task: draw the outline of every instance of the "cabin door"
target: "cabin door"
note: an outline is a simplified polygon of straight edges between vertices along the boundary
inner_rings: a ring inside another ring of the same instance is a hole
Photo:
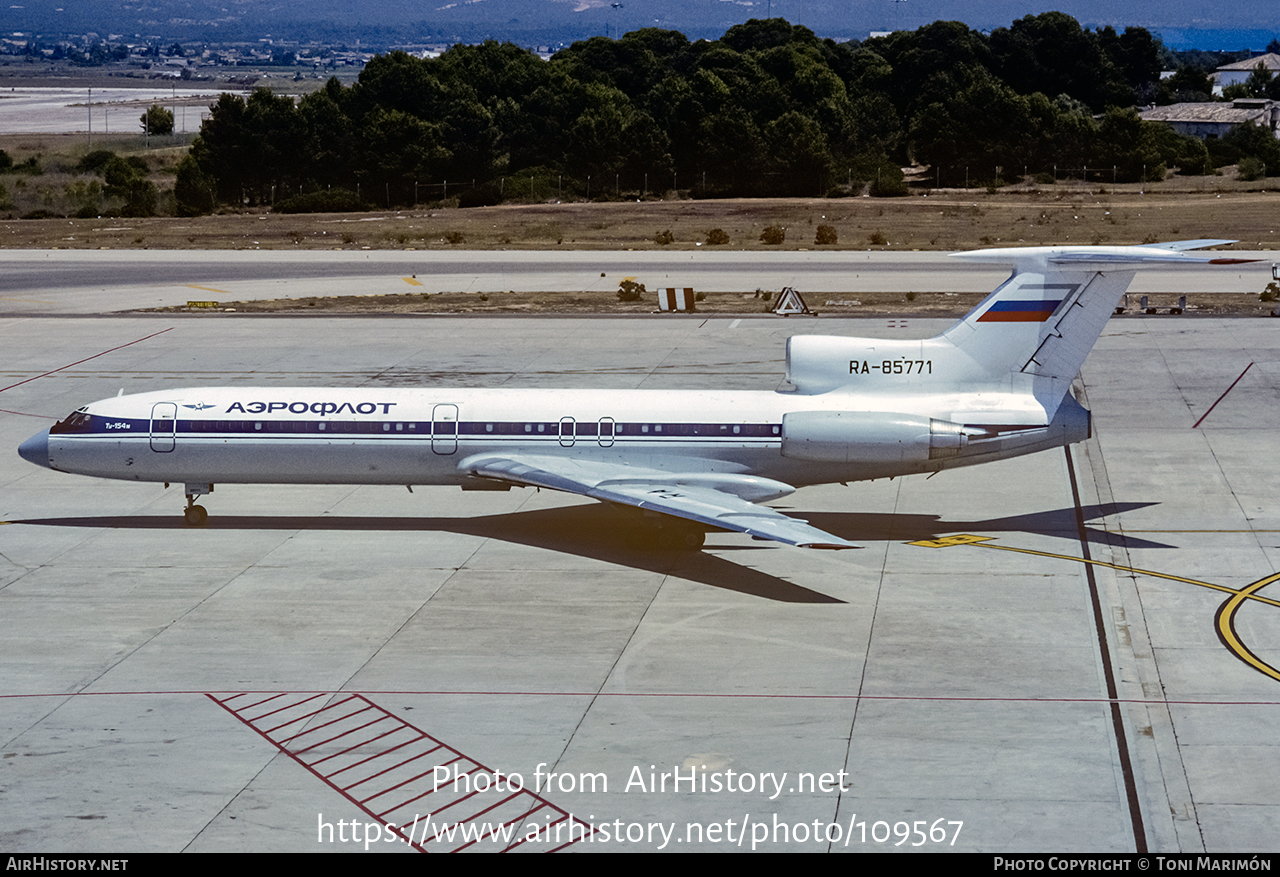
[[[155,403],[152,410],[150,424],[150,445],[152,450],[158,452],[172,452],[175,447],[177,405],[173,403]]]
[[[432,449],[435,454],[448,455],[456,452],[458,445],[458,409],[456,405],[448,404],[439,404],[433,407],[432,438]]]
[[[574,445],[575,441],[575,419],[567,416],[560,419],[559,428],[559,445],[566,447],[570,447]]]

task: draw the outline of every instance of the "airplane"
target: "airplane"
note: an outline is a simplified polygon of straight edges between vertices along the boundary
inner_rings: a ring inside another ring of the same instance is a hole
[[[709,529],[729,530],[808,549],[842,549],[860,546],[764,505],[804,486],[936,472],[1060,447],[1091,436],[1090,414],[1070,395],[1071,384],[1138,268],[1183,264],[1233,264],[1249,261],[1188,252],[1235,241],[1195,240],[1133,246],[1069,246],[990,249],[951,254],[958,260],[1012,265],[1012,275],[956,324],[937,337],[913,340],[793,335],[786,345],[787,391],[690,390],[193,388],[120,395],[84,406],[19,446],[23,459],[57,471],[114,479],[185,484],[187,525],[204,525],[208,512],[194,501],[223,483],[456,485],[465,490],[508,490],[513,486],[545,488],[586,496],[642,513],[658,546],[699,550]]]

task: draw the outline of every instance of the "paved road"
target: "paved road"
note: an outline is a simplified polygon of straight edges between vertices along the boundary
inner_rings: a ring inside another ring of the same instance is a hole
[[[623,277],[634,276],[652,290],[667,286],[687,286],[714,292],[795,287],[803,293],[842,294],[863,291],[914,291],[985,292],[995,288],[1008,274],[1003,268],[952,261],[944,253],[848,252],[729,253],[462,251],[321,251],[302,254],[285,251],[196,251],[0,250],[0,314],[98,313],[183,304],[189,299],[214,300],[412,292],[586,291],[615,289]],[[1220,292],[1258,292],[1269,282],[1269,265],[1276,255],[1261,252],[1259,264],[1225,268],[1141,271],[1130,291],[1196,295]]]

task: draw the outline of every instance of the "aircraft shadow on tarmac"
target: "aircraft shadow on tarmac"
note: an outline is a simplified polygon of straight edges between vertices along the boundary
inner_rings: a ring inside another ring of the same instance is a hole
[[[1078,542],[1081,534],[1074,506],[1033,513],[971,521],[945,520],[936,515],[925,515],[828,512],[796,513],[815,526],[851,540],[869,540],[912,541],[934,539],[943,534],[966,533],[985,534],[1002,532],[1021,533],[1050,536]],[[1085,539],[1090,543],[1109,547],[1148,548],[1176,548],[1176,546],[1093,528],[1086,525],[1083,529]],[[1081,506],[1080,512],[1084,522],[1156,505],[1150,501]]]
[[[575,555],[662,574],[669,574],[718,588],[786,603],[840,603],[844,601],[707,552],[653,550],[635,547],[635,522],[602,505],[586,505],[465,518],[426,517],[286,516],[211,516],[202,530],[249,530],[445,532],[495,539]],[[943,521],[939,516],[832,512],[796,514],[833,533],[854,540],[914,541],[957,532],[1023,532],[1079,540],[1074,507],[981,521]],[[122,516],[68,517],[13,520],[12,524],[84,528],[188,530],[179,514],[160,516]],[[1109,545],[1121,538],[1131,547],[1175,547],[1086,528],[1086,537],[1092,542]],[[1121,503],[1082,507],[1085,519],[1141,508],[1153,503]],[[716,547],[717,552],[752,550],[754,546]],[[776,550],[799,550],[774,544]]]

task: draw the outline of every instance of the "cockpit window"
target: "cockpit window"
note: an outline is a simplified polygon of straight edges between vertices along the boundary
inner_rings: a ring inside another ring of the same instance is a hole
[[[91,421],[90,415],[81,410],[74,412],[64,419],[56,423],[50,430],[51,434],[89,432]]]

